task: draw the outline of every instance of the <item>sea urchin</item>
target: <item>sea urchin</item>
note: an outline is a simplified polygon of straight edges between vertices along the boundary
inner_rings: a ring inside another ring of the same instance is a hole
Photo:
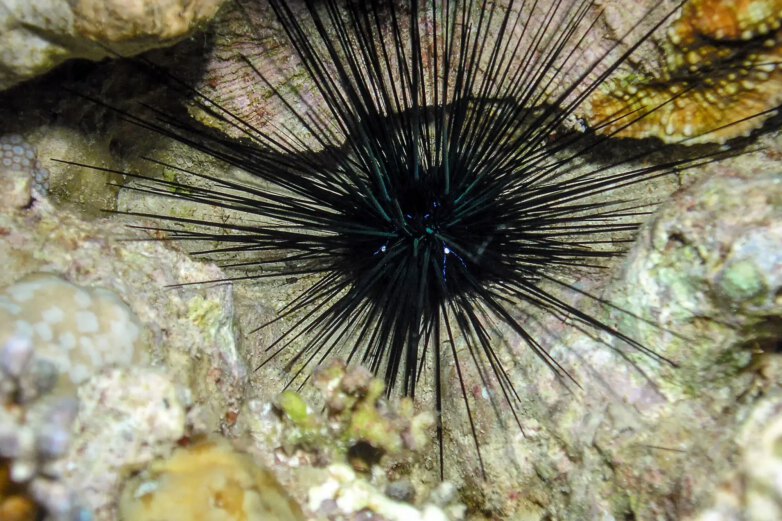
[[[304,277],[304,288],[274,319],[290,321],[284,333],[265,349],[267,361],[287,350],[292,379],[335,353],[366,365],[385,378],[388,388],[413,397],[422,374],[432,375],[436,413],[442,412],[442,368],[446,360],[455,367],[479,460],[480,449],[463,372],[468,364],[485,383],[494,382],[518,422],[519,398],[489,330],[497,322],[514,331],[547,366],[567,381],[567,371],[554,360],[528,327],[541,313],[553,315],[573,326],[604,333],[653,358],[665,360],[602,320],[578,309],[566,299],[573,271],[588,270],[621,253],[648,209],[632,196],[636,184],[714,159],[706,156],[643,165],[639,156],[586,163],[610,139],[583,133],[573,121],[583,101],[663,23],[670,12],[627,37],[587,60],[584,51],[599,17],[594,2],[561,0],[521,2],[434,0],[430,2],[308,0],[294,7],[284,0],[268,0],[278,22],[287,35],[320,101],[308,107],[293,94],[275,93],[296,121],[296,128],[261,129],[169,75],[170,83],[240,138],[232,138],[159,110],[155,119],[124,113],[134,122],[182,142],[251,175],[258,181],[250,183],[158,163],[178,174],[176,181],[129,174],[145,180],[134,189],[190,203],[220,207],[235,217],[226,221],[128,211],[168,223],[147,228],[177,241],[212,241],[216,246],[195,252],[219,262],[233,274],[228,280],[253,280],[271,277]],[[274,89],[251,59],[244,58],[260,83]],[[438,437],[442,452],[443,420],[438,421]]]

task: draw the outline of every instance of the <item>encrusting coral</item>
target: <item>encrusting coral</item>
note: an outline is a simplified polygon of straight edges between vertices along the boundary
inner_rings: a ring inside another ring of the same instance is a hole
[[[0,159],[4,171],[14,170],[24,172],[31,176],[33,184],[33,189],[41,195],[47,195],[49,188],[49,171],[43,167],[37,157],[37,153],[36,148],[28,143],[18,134],[0,136]]]
[[[75,491],[63,482],[63,458],[69,447],[72,434],[72,425],[79,405],[74,398],[53,393],[56,371],[50,362],[37,357],[33,345],[28,338],[12,337],[0,345],[0,518],[4,521],[34,521],[42,518],[53,521],[85,521],[90,519],[90,513],[83,509]]]
[[[78,286],[56,276],[47,274],[36,274],[24,278],[0,291],[0,342],[7,334],[30,338],[35,343],[37,356],[49,360],[61,375],[59,385],[72,387],[83,382],[91,375],[103,367],[110,365],[126,366],[143,360],[143,353],[139,345],[140,330],[137,320],[127,306],[113,293],[104,289]]]
[[[782,101],[782,70],[779,66],[782,56],[782,35],[779,30],[782,19],[782,0],[690,0],[683,7],[679,17],[668,29],[668,41],[665,47],[665,64],[657,77],[646,78],[630,75],[614,81],[609,88],[596,92],[591,99],[591,111],[587,121],[601,133],[618,137],[641,138],[654,137],[670,143],[679,142],[690,144],[709,142],[719,143],[747,134],[773,115]]]
[[[282,487],[271,473],[254,463],[250,456],[234,450],[226,440],[210,439],[175,451],[170,458],[153,462],[140,474],[127,482],[121,495],[119,512],[121,521],[152,521],[166,519],[186,519],[190,521],[303,521],[304,517],[299,506],[289,498]]]

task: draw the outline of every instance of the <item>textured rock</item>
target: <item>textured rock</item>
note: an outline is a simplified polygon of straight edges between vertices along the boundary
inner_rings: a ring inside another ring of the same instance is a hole
[[[527,324],[528,330],[577,381],[580,389],[559,380],[528,353],[523,341],[506,330],[498,331],[512,347],[497,354],[504,363],[513,367],[512,380],[521,400],[523,436],[516,427],[510,409],[497,397],[499,390],[468,370],[464,374],[476,405],[473,409],[488,480],[479,480],[468,423],[459,417],[460,389],[456,384],[445,388],[444,404],[457,404],[444,411],[447,476],[472,492],[476,503],[506,519],[531,518],[590,519],[632,517],[639,519],[680,519],[708,507],[717,486],[731,470],[740,448],[737,439],[744,420],[759,406],[764,393],[779,391],[779,370],[769,372],[767,366],[777,367],[782,315],[782,184],[772,155],[751,154],[722,165],[709,165],[701,173],[703,180],[675,196],[649,220],[611,286],[601,289],[606,282],[579,279],[575,285],[612,302],[618,308],[609,308],[575,295],[567,296],[587,313],[606,320],[646,346],[679,365],[655,362],[608,336],[588,335],[553,320]],[[445,365],[445,382],[456,381],[455,370]],[[492,419],[496,406],[500,422]]]
[[[0,15],[0,90],[42,73],[70,58],[86,58],[95,60],[114,55],[131,55],[173,43],[186,36],[214,16],[223,0],[77,0],[4,0]]]
[[[145,358],[152,364],[166,366],[168,374],[182,386],[192,388],[194,403],[201,408],[210,429],[217,428],[229,411],[238,408],[246,376],[245,361],[237,350],[233,319],[232,291],[229,285],[214,286],[204,291],[192,287],[179,289],[166,287],[187,282],[220,279],[223,275],[216,267],[197,263],[159,243],[123,241],[127,228],[108,221],[85,222],[66,212],[58,212],[44,200],[25,210],[0,212],[0,228],[3,234],[0,250],[5,269],[0,272],[0,284],[5,285],[42,270],[58,274],[80,286],[105,288],[126,304],[138,323],[140,335],[137,345],[144,346]]]
[[[209,53],[203,76],[197,83],[196,88],[211,100],[229,110],[232,114],[261,132],[274,132],[282,128],[290,128],[315,151],[322,146],[289,110],[288,101],[304,117],[313,116],[328,121],[332,116],[309,76],[302,73],[303,65],[268,5],[264,1],[244,4],[243,10],[229,4],[214,30],[215,42]],[[621,12],[628,16],[628,25],[620,32],[606,26],[601,16],[603,10],[594,5],[589,8],[568,41],[561,35],[566,48],[572,47],[582,35],[587,35],[590,43],[572,54],[562,50],[556,65],[558,73],[540,81],[547,93],[536,100],[539,105],[547,104],[574,82],[578,85],[567,99],[572,99],[599,77],[630,43],[665,14],[665,8],[649,13],[649,8],[660,3],[649,0],[640,0],[633,2],[620,2]],[[496,34],[504,23],[501,14],[513,3],[513,14],[507,23],[508,41],[519,42],[519,49],[508,69],[512,71],[521,68],[538,71],[549,58],[552,42],[542,43],[536,33],[538,27],[547,26],[552,34],[572,23],[572,11],[565,2],[552,9],[553,2],[514,2],[510,0],[491,0],[480,4],[470,4],[473,8],[495,13],[491,19],[485,18],[481,22],[492,24],[486,34]],[[192,99],[190,109],[194,117],[231,135],[241,136],[243,132],[210,114],[198,100]],[[305,20],[308,16],[303,0],[292,0],[287,2],[295,16]],[[408,31],[409,18],[401,15],[397,20],[403,34]],[[389,70],[396,70],[396,54],[388,52]],[[650,14],[635,31],[628,31],[645,14]],[[488,66],[489,54],[488,47],[480,59]],[[386,13],[382,23],[391,24],[391,15]],[[432,67],[431,56],[424,59],[425,67]],[[480,73],[476,77],[475,88],[482,82]],[[432,76],[426,73],[423,81],[431,81]],[[459,31],[462,23],[457,20],[454,24]],[[524,53],[525,48],[535,49],[532,53]]]
[[[430,438],[428,434],[435,420],[428,411],[415,414],[413,400],[406,398],[391,406],[384,400],[385,384],[364,367],[347,368],[343,360],[335,359],[322,365],[314,372],[313,381],[326,403],[325,418],[315,413],[299,394],[289,390],[277,396],[276,405],[282,413],[287,431],[283,439],[278,441],[287,452],[292,454],[299,449],[315,454],[318,461],[349,461],[354,467],[367,471],[384,456],[398,457],[407,453],[420,451],[429,446]]]
[[[371,515],[370,519],[381,519],[385,521],[457,521],[463,519],[463,510],[456,511],[450,516],[439,506],[429,502],[419,509],[407,503],[396,501],[384,494],[365,480],[360,479],[352,469],[343,465],[333,465],[328,468],[328,479],[323,483],[311,489],[309,496],[310,508],[319,518],[334,519],[343,519],[347,521],[359,521]]]
[[[115,499],[119,493],[122,478],[127,471],[140,468],[156,458],[167,456],[173,449],[177,441],[185,435],[187,410],[189,399],[187,390],[179,387],[160,371],[134,368],[126,370],[112,369],[94,377],[79,388],[80,407],[74,426],[74,438],[66,458],[64,481],[79,489],[85,503],[94,513],[97,519],[115,519]]]
[[[644,233],[622,278],[605,297],[661,326],[645,326],[627,314],[616,312],[613,319],[650,347],[668,354],[682,365],[681,372],[641,361],[648,379],[604,345],[611,339],[594,339],[578,331],[568,335],[558,323],[528,324],[554,356],[573,370],[584,389],[566,389],[507,331],[492,331],[517,350],[502,354],[522,398],[522,435],[500,401],[499,413],[505,424],[497,424],[492,410],[500,390],[485,386],[475,374],[467,376],[488,476],[481,480],[467,423],[451,412],[462,404],[455,371],[445,363],[446,437],[447,477],[459,482],[473,518],[514,519],[680,519],[714,505],[736,505],[736,519],[741,519],[743,505],[762,505],[767,495],[752,503],[727,472],[747,454],[753,439],[773,440],[762,427],[747,428],[747,438],[739,438],[739,426],[763,407],[761,395],[777,391],[781,379],[764,365],[756,370],[761,350],[771,351],[779,336],[776,264],[780,248],[774,233],[781,216],[774,208],[779,170],[757,171],[750,156],[734,162],[734,172],[707,167],[699,175],[719,174],[711,184],[675,198]],[[84,222],[43,203],[26,210],[0,213],[0,256],[10,271],[0,271],[2,284],[14,283],[21,275],[44,269],[54,271],[83,286],[104,286],[120,296],[144,325],[155,362],[184,382],[193,382],[193,402],[214,411],[208,429],[232,426],[242,392],[243,353],[233,343],[231,292],[223,287],[163,288],[168,285],[222,277],[217,269],[190,262],[185,255],[154,243],[123,243],[116,238],[131,233],[115,221]],[[308,466],[322,464],[260,442],[253,445],[268,465],[288,468],[284,486],[301,489],[303,480],[322,511],[348,516],[337,501],[366,487],[347,472],[336,476]],[[230,97],[245,114],[257,113],[272,126],[287,124],[251,70],[241,82],[228,68],[211,74],[205,83],[227,76]],[[266,440],[262,430],[283,428],[267,398],[286,382],[287,375],[265,370],[257,376],[253,393],[263,394],[267,400],[253,401],[238,417],[252,423],[254,438]],[[238,317],[247,332],[269,317],[287,301],[280,285],[244,286],[246,315]],[[284,38],[277,32],[254,51],[258,56],[277,52],[293,100],[306,105],[306,89],[297,90],[296,61],[277,47]],[[63,157],[125,169],[91,154],[92,135],[71,147],[88,159],[48,152],[46,157]],[[614,1],[607,13],[636,23],[643,2]],[[759,472],[775,468],[765,440],[751,458]],[[213,174],[195,157],[182,154],[156,157],[181,159],[184,167]],[[769,482],[741,466],[740,479],[749,479],[759,495]],[[244,339],[249,349],[275,339],[263,331]],[[426,476],[435,481],[437,455],[435,449],[428,453]],[[219,51],[227,58],[247,41],[237,38]],[[778,165],[780,145],[772,143],[764,162]],[[579,300],[578,295],[568,296],[590,313],[609,313]],[[417,398],[424,406],[432,402],[431,392],[423,387]],[[600,282],[578,281],[587,291],[600,292]],[[714,492],[720,483],[727,483],[728,491]],[[140,208],[138,197],[125,208]],[[77,189],[74,198],[92,197]],[[772,406],[769,424],[779,415]],[[50,136],[51,126],[37,132]],[[390,474],[407,470],[382,468]],[[412,478],[418,491],[420,475]]]
[[[54,209],[43,195],[26,207],[4,206],[0,209],[0,256],[3,260],[0,285],[8,285],[0,301],[1,336],[16,333],[0,360],[0,368],[11,374],[38,374],[37,381],[58,393],[78,392],[80,406],[67,455],[59,459],[57,474],[59,482],[36,485],[37,493],[68,505],[66,492],[75,488],[83,492],[83,501],[99,520],[114,519],[114,497],[119,492],[120,478],[130,469],[141,467],[153,459],[167,455],[186,434],[215,432],[230,424],[231,413],[241,404],[246,375],[246,363],[236,348],[231,287],[223,285],[206,289],[167,287],[188,282],[223,278],[219,268],[190,261],[185,255],[155,243],[124,241],[129,229],[106,220],[88,223],[65,211]],[[37,395],[41,386],[24,378],[20,378],[17,392],[0,378],[0,391],[24,398]],[[25,356],[24,341],[40,342],[40,352]],[[59,483],[68,483],[62,491],[51,487]],[[146,369],[147,362],[157,365],[158,370]],[[67,385],[54,385],[58,378]]]
[[[634,335],[648,344],[666,346],[661,353],[680,364],[680,368],[672,374],[678,386],[665,389],[675,394],[696,392],[700,385],[710,382],[728,383],[748,364],[753,350],[774,350],[774,345],[782,336],[775,321],[782,315],[782,302],[779,298],[782,288],[782,185],[780,175],[774,166],[759,165],[740,173],[734,170],[724,169],[681,194],[657,213],[639,237],[639,244],[629,256],[624,279],[625,295],[617,304],[650,320],[657,328],[641,321],[620,318]]]
[[[701,513],[688,519],[688,521],[771,521],[782,519],[782,457],[778,448],[782,442],[782,399],[778,392],[760,401],[742,427],[737,440],[740,453],[736,467],[730,471],[714,492],[712,505]]]
[[[140,47],[145,46],[144,40],[163,42],[179,39],[188,34],[197,26],[209,20],[216,12],[223,0],[79,0],[71,3],[77,33],[90,39],[104,43],[135,43]]]
[[[465,508],[457,496],[455,487],[449,483],[414,484],[406,478],[409,470],[393,471],[412,466],[432,452],[429,431],[432,421],[431,413],[424,411],[414,415],[412,400],[406,399],[394,404],[381,397],[385,385],[362,367],[346,368],[344,362],[333,360],[317,369],[313,378],[325,408],[309,407],[298,393],[286,391],[279,395],[274,405],[250,398],[238,417],[237,429],[249,437],[252,449],[259,459],[275,471],[288,490],[306,507],[304,511],[313,518],[344,521],[362,521],[367,518],[382,521],[456,521],[464,519]]]

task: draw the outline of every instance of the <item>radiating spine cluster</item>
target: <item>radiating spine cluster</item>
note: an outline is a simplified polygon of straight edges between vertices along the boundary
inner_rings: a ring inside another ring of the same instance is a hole
[[[480,449],[464,372],[473,371],[486,386],[496,385],[519,425],[519,398],[489,330],[498,323],[517,336],[551,369],[566,380],[569,376],[533,334],[531,326],[543,315],[551,315],[576,327],[609,335],[651,358],[671,363],[600,319],[576,308],[563,295],[574,291],[598,301],[569,282],[572,273],[599,267],[602,259],[618,256],[648,209],[630,193],[634,185],[715,159],[710,155],[643,166],[641,155],[594,164],[585,163],[585,156],[599,152],[606,139],[584,134],[565,125],[585,101],[672,13],[657,13],[658,22],[647,33],[629,35],[585,67],[577,63],[598,17],[593,1],[513,3],[505,9],[488,0],[411,2],[306,1],[299,12],[282,0],[270,0],[270,5],[327,110],[303,111],[294,95],[278,95],[300,126],[265,133],[201,94],[173,80],[173,85],[194,96],[201,108],[243,136],[233,140],[161,111],[152,119],[125,113],[127,118],[158,133],[175,138],[258,179],[258,184],[217,177],[158,162],[178,174],[178,180],[145,178],[135,189],[185,202],[220,207],[236,218],[218,222],[171,215],[132,213],[169,223],[146,228],[179,241],[211,241],[218,245],[194,252],[222,262],[234,281],[301,276],[299,291],[272,322],[290,321],[284,333],[265,349],[267,361],[286,354],[293,379],[335,354],[367,365],[393,389],[414,397],[422,374],[433,375],[436,413],[442,413],[442,376],[447,363],[455,368],[479,459]],[[247,59],[261,83],[265,73]],[[443,426],[441,414],[437,432],[442,451]]]

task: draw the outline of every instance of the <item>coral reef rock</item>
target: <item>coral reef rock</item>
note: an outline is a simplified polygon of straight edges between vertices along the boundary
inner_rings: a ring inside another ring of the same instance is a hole
[[[776,168],[759,166],[743,174],[729,169],[724,169],[698,183],[661,209],[642,231],[637,245],[629,255],[621,284],[625,289],[613,301],[629,312],[637,313],[650,321],[633,320],[630,316],[619,318],[633,335],[647,345],[660,345],[659,352],[680,365],[665,380],[676,383],[665,388],[673,396],[697,394],[703,385],[744,385],[741,378],[736,378],[747,365],[754,351],[773,351],[782,336],[778,322],[782,312],[782,207],[782,186]]]
[[[224,278],[217,266],[193,262],[183,253],[156,242],[123,240],[137,232],[107,218],[88,222],[64,210],[55,208],[43,194],[24,205],[0,204],[0,258],[4,259],[0,276],[0,302],[0,342],[9,345],[0,355],[0,389],[7,400],[22,400],[21,411],[1,420],[10,447],[0,455],[14,481],[22,483],[29,500],[13,500],[10,507],[27,516],[31,505],[44,512],[66,512],[73,489],[79,491],[77,516],[87,512],[97,521],[116,520],[116,501],[125,475],[169,454],[186,437],[228,429],[243,399],[247,376],[245,353],[239,352],[234,324],[232,286],[171,287],[191,282]],[[41,415],[27,410],[27,402],[42,394]],[[44,460],[41,447],[57,455]],[[0,176],[9,170],[0,163]],[[18,486],[8,493],[16,498]],[[78,407],[65,408],[78,399]]]
[[[261,132],[275,132],[280,128],[295,129],[294,133],[316,152],[322,145],[285,104],[293,101],[297,110],[305,117],[324,115],[330,113],[310,76],[302,73],[304,67],[267,2],[246,2],[240,7],[234,3],[227,3],[220,17],[213,26],[214,44],[208,51],[203,74],[194,86],[200,93]],[[545,45],[539,40],[537,32],[527,28],[547,27],[553,34],[555,28],[573,24],[572,11],[563,3],[554,8],[554,2],[520,2],[512,0],[491,0],[485,5],[469,2],[464,6],[475,10],[486,8],[495,14],[481,19],[491,27],[482,29],[488,34],[496,34],[505,29],[510,42],[518,42],[518,49],[508,66],[508,71],[545,69],[553,65],[544,63],[549,53],[539,51]],[[612,47],[613,40],[606,36],[602,20],[594,21],[603,11],[604,0],[591,7],[573,32],[577,34],[589,33],[589,43],[572,54],[563,50],[555,67],[558,74],[550,76],[537,87],[548,89],[546,94],[536,101],[542,104],[552,101],[571,86],[575,87],[571,99],[582,93],[605,72],[611,60],[600,60]],[[187,102],[192,115],[203,123],[235,137],[244,135],[238,129],[217,117],[194,98]],[[619,1],[622,12],[634,23],[654,4],[654,0]],[[288,4],[294,16],[302,20],[309,18],[303,0],[288,0]],[[432,56],[423,60],[426,71],[421,80],[429,83],[434,78]],[[478,69],[484,71],[498,64],[489,64],[491,52],[482,52],[479,59],[484,62]],[[397,70],[396,53],[387,53],[388,70]],[[410,21],[408,17],[398,16],[396,22],[406,34]],[[510,7],[514,14],[507,23],[515,28],[503,27],[503,13]],[[431,23],[429,10],[419,21],[423,27]],[[314,25],[304,22],[305,31],[312,31],[311,37],[316,40]],[[437,45],[445,45],[444,32],[439,31]],[[572,46],[579,38],[572,35],[565,48]],[[480,86],[483,72],[478,72],[475,84]],[[456,74],[457,61],[453,61],[452,74]],[[434,85],[429,84],[426,92],[434,92]],[[525,53],[524,49],[539,49],[534,53]],[[515,17],[520,11],[522,17],[517,21]],[[503,110],[499,103],[496,110]],[[626,42],[618,47],[626,48]]]
[[[311,407],[299,393],[288,390],[278,395],[273,405],[256,398],[247,401],[239,416],[237,429],[249,435],[253,451],[263,463],[272,468],[294,497],[306,506],[305,510],[316,519],[359,521],[367,519],[382,521],[405,520],[459,520],[464,518],[465,507],[460,503],[453,486],[448,483],[437,484],[431,468],[413,476],[413,467],[437,451],[431,451],[433,417],[430,411],[416,412],[410,399],[394,402],[386,399],[384,383],[365,368],[358,366],[347,366],[342,360],[332,360],[319,367],[312,376],[313,386],[325,407]]]
[[[449,479],[462,479],[474,505],[505,519],[611,519],[682,519],[708,508],[715,490],[738,459],[741,427],[761,404],[763,393],[779,392],[780,372],[769,374],[768,365],[780,364],[778,351],[782,332],[782,189],[778,166],[769,159],[778,152],[747,154],[730,162],[703,166],[702,180],[671,198],[648,221],[610,285],[597,294],[616,307],[582,304],[593,316],[604,316],[618,329],[678,365],[655,361],[614,339],[563,330],[556,321],[544,322],[534,332],[550,353],[577,381],[581,388],[569,391],[552,372],[542,371],[534,358],[527,356],[522,340],[506,334],[519,353],[512,377],[526,414],[521,417],[524,437],[514,429],[482,418],[478,435],[488,479],[480,480],[474,460],[468,426],[447,433],[446,469],[465,469]],[[464,386],[490,396],[494,389],[484,385],[479,376],[466,371]],[[458,400],[458,388],[444,400]],[[486,398],[479,412],[490,408]]]
[[[427,503],[419,509],[410,504],[392,499],[378,490],[368,482],[360,478],[349,466],[335,464],[327,468],[329,477],[323,484],[312,488],[309,493],[310,509],[320,517],[331,520],[342,519],[349,521],[358,521],[366,519],[389,521],[447,521],[463,519],[464,511],[463,507],[453,509],[448,513],[435,503]],[[445,498],[454,497],[453,490],[444,493],[440,490],[440,495]]]
[[[73,521],[89,519],[89,512],[82,507],[78,488],[64,482],[65,456],[72,440],[72,426],[77,413],[78,403],[74,397],[59,395],[53,392],[56,373],[51,363],[37,357],[34,346],[28,338],[13,336],[0,343],[0,518],[4,521],[32,521],[43,518],[52,521]]]
[[[694,517],[687,519],[691,521],[773,521],[782,519],[782,455],[779,448],[782,443],[782,397],[778,393],[759,402],[746,422],[738,437],[740,456],[736,467],[715,491],[712,506]]]
[[[72,284],[58,277],[45,274],[36,274],[27,277],[0,291],[0,342],[5,334],[31,338],[36,347],[37,356],[52,362],[61,376],[60,385],[78,385],[105,366],[112,365],[127,366],[145,361],[145,353],[138,344],[140,339],[138,320],[121,300],[110,291],[100,288],[87,288]]]
[[[0,204],[5,204],[19,208],[26,206],[30,204],[33,191],[40,195],[47,195],[49,187],[49,173],[37,159],[36,149],[28,143],[19,135],[13,134],[0,136],[0,161],[2,165],[2,175],[0,175],[0,187],[3,193],[3,200]]]
[[[216,266],[196,262],[160,243],[127,241],[129,228],[108,220],[86,222],[69,213],[55,209],[44,199],[25,209],[0,208],[0,229],[3,235],[0,251],[4,269],[0,271],[0,285],[12,286],[25,277],[44,271],[51,273],[45,286],[56,290],[57,299],[63,299],[63,322],[50,323],[46,320],[60,317],[39,295],[29,317],[21,317],[31,327],[13,325],[42,340],[48,339],[51,356],[56,360],[77,355],[87,370],[128,360],[133,364],[147,360],[150,365],[163,368],[178,385],[191,389],[194,406],[199,409],[206,429],[219,429],[227,414],[238,409],[246,382],[246,362],[237,348],[233,319],[232,286],[170,288],[182,283],[225,278]],[[108,307],[99,313],[79,315],[87,308],[78,308],[77,299],[97,301]],[[6,317],[23,304],[8,295],[1,313]],[[116,335],[133,332],[133,323],[138,324],[139,338],[134,342],[117,339]],[[115,342],[110,355],[101,355],[101,347],[89,344]],[[79,333],[79,328],[96,326],[100,331]]]
[[[189,405],[188,391],[179,387],[161,372],[156,370],[135,368],[126,370],[112,369],[94,377],[79,388],[80,407],[74,426],[74,438],[67,456],[65,481],[80,489],[86,505],[94,511],[97,519],[114,519],[115,506],[124,473],[134,468],[139,468],[157,458],[167,456],[186,432],[187,409]]]
[[[114,55],[130,55],[174,43],[214,16],[223,0],[4,0],[0,12],[0,90],[8,88],[21,81],[38,75],[71,58],[86,58],[95,60]]]
[[[120,520],[125,521],[152,521],[166,519],[186,519],[192,521],[303,521],[304,517],[299,506],[291,500],[272,474],[255,463],[249,455],[235,451],[226,441],[214,439],[200,442],[186,448],[177,449],[170,458],[153,462],[140,473],[125,484],[120,501]]]
[[[690,0],[683,7],[679,17],[668,29],[669,40],[665,46],[665,63],[654,77],[648,78],[634,73],[618,79],[592,96],[588,120],[599,132],[620,137],[640,138],[655,137],[669,143],[693,144],[707,142],[723,142],[738,136],[746,135],[774,114],[782,101],[782,69],[778,66],[782,55],[782,3],[778,0]]]
[[[412,400],[405,397],[391,407],[385,400],[385,384],[364,367],[347,367],[343,361],[335,359],[318,368],[313,375],[313,383],[326,401],[325,418],[315,413],[298,393],[286,390],[277,397],[276,404],[282,414],[287,434],[280,442],[285,451],[292,454],[299,449],[316,454],[318,460],[341,461],[349,460],[351,464],[359,470],[367,470],[383,456],[400,457],[428,446],[430,441],[430,429],[434,423],[433,414],[426,412],[415,413]]]

